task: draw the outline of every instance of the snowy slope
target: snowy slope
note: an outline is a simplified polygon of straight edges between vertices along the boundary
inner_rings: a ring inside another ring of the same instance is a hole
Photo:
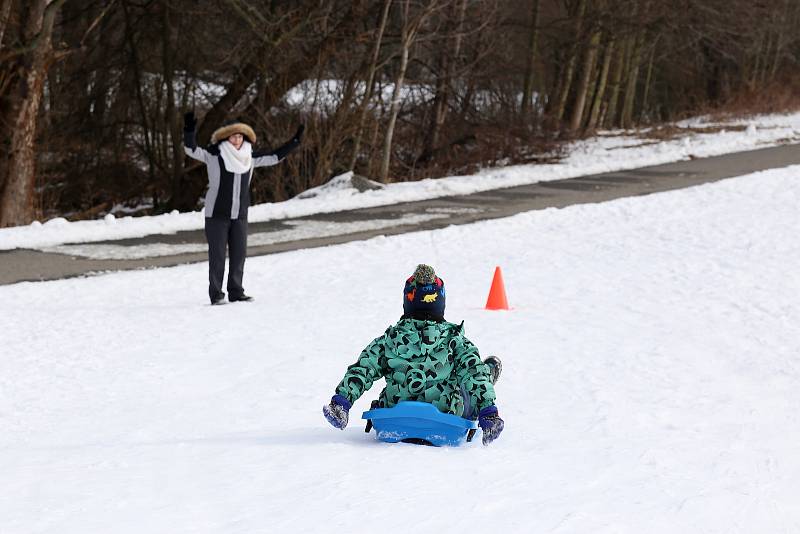
[[[251,207],[248,214],[249,222],[266,221],[465,194],[606,172],[632,169],[700,157],[707,157],[783,144],[800,142],[800,113],[758,116],[721,122],[698,118],[673,125],[678,134],[674,139],[664,140],[647,129],[635,132],[616,131],[604,132],[595,137],[575,142],[566,147],[566,157],[558,163],[519,165],[485,169],[475,175],[447,177],[411,182],[389,184],[382,189],[360,193],[353,187],[329,188],[314,198],[299,196],[284,202],[262,204]],[[203,229],[204,219],[202,212],[175,213],[138,217],[116,217],[110,213],[100,220],[69,222],[65,219],[58,218],[21,227],[0,229],[0,250],[51,247],[66,243],[81,243],[123,239],[155,234],[168,234],[186,230]]]
[[[206,306],[205,264],[0,287],[4,311],[0,316],[0,529],[4,533],[362,533],[381,532],[660,533],[795,533],[800,531],[800,327],[800,237],[800,167],[789,167],[685,190],[600,204],[539,211],[484,223],[248,259],[244,286],[258,301],[217,307]],[[355,403],[350,426],[343,433],[328,426],[320,412],[344,370],[364,346],[400,315],[402,282],[419,261],[434,264],[448,286],[448,319],[465,322],[467,334],[485,354],[502,354],[505,369],[496,390],[507,431],[489,448],[477,442],[458,449],[379,444],[357,420],[377,390]],[[494,266],[502,265],[512,312],[482,310]]]

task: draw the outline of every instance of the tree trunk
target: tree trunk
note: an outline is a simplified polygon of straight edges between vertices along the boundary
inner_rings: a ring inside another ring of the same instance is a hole
[[[526,70],[521,107],[521,112],[523,116],[527,115],[532,106],[533,89],[535,81],[535,69],[537,54],[540,8],[540,0],[532,0],[532,18],[529,37],[529,52],[527,57]]]
[[[617,110],[624,68],[626,61],[627,51],[630,46],[630,38],[627,38],[618,49],[615,65],[610,86],[611,91],[607,108],[604,122],[607,127],[614,127],[618,124],[616,121]]]
[[[401,103],[401,94],[408,62],[409,54],[410,42],[405,35],[401,42],[400,64],[396,78],[390,107],[389,120],[386,129],[379,178],[381,182],[387,183],[389,171],[394,130]]]
[[[648,64],[644,85],[644,90],[642,98],[640,118],[640,123],[646,118],[648,101],[652,79],[653,67],[656,47],[655,42],[649,55]]]
[[[748,86],[750,90],[755,90],[758,83],[760,67],[761,63],[762,51],[764,47],[764,43],[767,39],[763,32],[760,32],[757,46],[755,52],[755,60],[747,80]]]
[[[384,0],[384,4],[376,35],[366,79],[363,98],[360,107],[357,128],[354,138],[354,144],[349,166],[349,170],[354,170],[361,147],[363,135],[363,130],[369,105],[373,95],[375,75],[377,70],[378,60],[390,8],[393,0]]]
[[[570,93],[579,51],[585,11],[587,0],[579,0],[576,14],[575,27],[575,37],[576,41],[572,47],[565,71],[562,76],[561,89],[558,98],[558,104],[556,109],[555,118],[557,123],[561,122],[565,113],[567,101]]]
[[[356,87],[360,72],[355,72],[349,76],[344,85],[341,98],[334,114],[325,121],[328,130],[321,138],[315,147],[316,164],[309,186],[315,186],[321,184],[325,179],[330,178],[334,165],[336,155],[341,145],[341,139],[349,136],[352,126],[350,120],[347,115],[351,112],[356,95]]]
[[[182,147],[182,135],[175,103],[174,86],[174,53],[176,47],[175,25],[171,16],[170,0],[161,0],[163,30],[162,35],[162,53],[164,76],[164,83],[166,87],[166,103],[164,113],[166,132],[171,150],[171,161],[169,165],[170,173],[169,177],[171,193],[171,197],[179,196],[184,174],[183,169],[184,157]]]
[[[379,120],[374,120],[371,124],[371,129],[369,133],[369,143],[370,147],[377,147],[379,144],[379,137],[381,132],[382,122]],[[375,158],[372,157],[367,160],[367,176],[371,177],[373,176],[377,176],[379,172],[379,166],[382,162]],[[382,87],[378,94],[383,94]]]
[[[621,124],[623,128],[627,129],[633,126],[633,113],[637,88],[638,76],[641,59],[641,50],[644,37],[641,33],[635,40],[626,82],[625,94],[621,117]]]
[[[10,14],[11,6],[13,0],[1,0],[3,4],[0,4],[0,48],[2,48],[2,44],[5,31],[8,20]]]
[[[148,163],[148,172],[151,184],[155,182],[155,168],[153,144],[154,132],[154,127],[150,122],[147,110],[147,102],[142,90],[143,78],[141,69],[143,64],[140,60],[136,41],[127,2],[123,1],[122,6],[125,22],[125,33],[130,52],[131,63],[130,67],[133,72],[135,83],[135,92],[137,99],[143,131],[142,136],[144,143],[144,150]]]
[[[0,124],[8,125],[4,135],[10,137],[10,143],[0,203],[0,227],[28,224],[35,218],[34,196],[36,155],[34,149],[37,126],[37,119],[48,69],[52,60],[52,33],[56,14],[65,0],[56,0],[49,3],[45,0],[37,0],[33,2],[22,2],[20,9],[27,10],[23,19],[28,21],[24,34],[26,42],[37,41],[34,47],[17,58],[19,75],[9,96],[10,105],[0,107],[7,110],[5,116],[0,118]]]
[[[404,0],[401,7],[400,63],[395,82],[384,142],[379,179],[384,183],[388,182],[394,132],[401,102],[401,95],[410,54],[410,49],[416,38],[417,31],[426,18],[439,6],[436,0],[429,1],[413,18],[409,15],[411,11],[410,0]]]
[[[784,40],[784,30],[788,21],[790,21],[792,17],[790,10],[792,3],[787,0],[785,0],[783,6],[784,10],[781,19],[777,24],[776,46],[771,68],[770,69],[768,81],[773,82],[776,77],[784,50],[787,43]]]
[[[608,76],[610,69],[611,61],[615,51],[615,41],[613,37],[606,47],[603,63],[594,96],[589,118],[587,125],[587,130],[591,131],[596,128],[600,114],[601,107],[604,99]]]
[[[600,31],[594,31],[591,36],[584,62],[579,83],[577,89],[576,100],[572,112],[572,116],[569,128],[571,133],[577,132],[581,127],[584,114],[584,110],[589,86],[595,70],[596,64],[597,53],[601,35]]]
[[[463,37],[462,33],[467,0],[459,0],[457,21],[455,25],[452,49],[445,45],[442,50],[440,72],[437,79],[432,115],[424,150],[418,161],[423,161],[431,158],[440,142],[440,134],[446,118],[449,98],[449,93],[453,75],[453,63],[460,56]],[[449,41],[451,36],[447,36]]]

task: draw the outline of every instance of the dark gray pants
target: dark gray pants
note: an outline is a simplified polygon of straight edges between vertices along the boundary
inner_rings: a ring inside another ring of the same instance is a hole
[[[242,285],[243,272],[247,249],[247,230],[248,224],[246,219],[227,219],[205,218],[205,233],[208,244],[209,268],[209,296],[212,302],[223,295],[222,287],[225,270],[226,248],[229,254],[229,271],[227,287],[229,299],[236,299],[242,296],[244,292]]]

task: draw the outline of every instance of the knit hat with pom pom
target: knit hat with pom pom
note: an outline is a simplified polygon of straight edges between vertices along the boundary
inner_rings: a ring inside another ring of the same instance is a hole
[[[412,276],[408,278],[405,284],[403,302],[404,316],[415,318],[436,319],[443,320],[445,305],[445,289],[443,280],[437,276],[433,267],[421,263],[415,270]]]

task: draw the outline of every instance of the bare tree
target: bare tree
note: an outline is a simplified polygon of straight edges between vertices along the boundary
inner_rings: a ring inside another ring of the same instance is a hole
[[[3,97],[8,103],[2,107],[5,111],[0,119],[0,125],[6,138],[11,138],[4,175],[0,181],[2,192],[0,196],[0,227],[30,223],[35,218],[34,195],[36,158],[35,149],[35,140],[39,109],[42,101],[43,89],[48,69],[53,58],[52,35],[55,18],[65,0],[36,0],[19,4],[20,16],[26,23],[19,33],[19,44],[4,55],[12,61],[6,73],[15,80]]]
[[[589,88],[595,73],[596,61],[601,35],[601,31],[597,28],[592,30],[581,71],[581,76],[577,88],[576,100],[572,110],[572,114],[569,128],[570,132],[577,132],[582,124],[585,105]]]
[[[468,172],[479,166],[537,160],[563,129],[577,136],[601,126],[634,126],[639,122],[665,120],[708,109],[782,110],[798,102],[794,88],[800,78],[800,1],[680,0],[671,3],[646,0],[381,0],[294,0],[290,2],[271,0],[93,0],[89,2],[0,0],[0,225],[22,224],[37,216],[99,217],[117,203],[136,205],[145,213],[169,209],[194,210],[206,184],[204,173],[182,157],[181,113],[192,107],[201,120],[198,141],[207,142],[212,131],[228,119],[241,118],[253,123],[262,146],[277,146],[303,121],[308,125],[303,146],[286,164],[262,171],[253,183],[252,198],[261,202],[288,198],[351,168],[390,181]]]
[[[610,69],[612,59],[614,55],[616,40],[612,37],[606,45],[604,51],[603,62],[597,82],[596,88],[586,129],[590,131],[595,129],[598,123],[602,106],[604,101],[607,84],[608,76]]]
[[[397,119],[402,99],[403,86],[411,48],[415,41],[422,24],[426,22],[433,12],[440,8],[439,0],[430,0],[419,5],[411,0],[400,0],[399,5],[400,30],[399,55],[399,63],[394,81],[394,86],[384,140],[379,179],[384,183],[388,181],[393,139]]]
[[[557,94],[557,105],[554,115],[556,122],[561,122],[565,113],[569,95],[572,88],[572,83],[580,50],[580,44],[583,32],[585,14],[586,10],[587,0],[578,0],[576,11],[574,18],[574,40],[570,50],[566,65],[559,79],[559,90]]]
[[[618,104],[621,91],[621,86],[623,77],[623,73],[630,46],[631,38],[624,38],[621,42],[616,51],[616,58],[614,61],[614,69],[611,78],[609,98],[605,116],[605,122],[606,126],[616,126],[616,121]]]
[[[11,10],[11,5],[13,0],[2,0],[2,3],[0,5],[0,47],[2,47],[4,34]]]
[[[454,73],[454,63],[460,58],[464,33],[464,21],[467,4],[467,0],[456,0],[454,6],[456,10],[455,19],[452,24],[447,24],[448,29],[444,36],[444,40],[438,60],[434,97],[431,115],[430,125],[427,132],[423,153],[420,159],[429,159],[440,143],[440,134],[445,121],[448,109],[451,89]]]
[[[525,74],[521,107],[521,111],[523,115],[527,115],[531,107],[535,79],[535,75],[537,56],[540,12],[540,0],[531,0],[531,21],[529,33],[528,51]]]
[[[379,57],[390,9],[392,5],[393,0],[384,0],[383,6],[375,34],[371,55],[367,67],[367,73],[365,78],[364,93],[358,112],[358,119],[352,152],[352,156],[348,168],[352,171],[355,167],[360,152],[366,116],[374,93],[375,78],[379,65]]]

